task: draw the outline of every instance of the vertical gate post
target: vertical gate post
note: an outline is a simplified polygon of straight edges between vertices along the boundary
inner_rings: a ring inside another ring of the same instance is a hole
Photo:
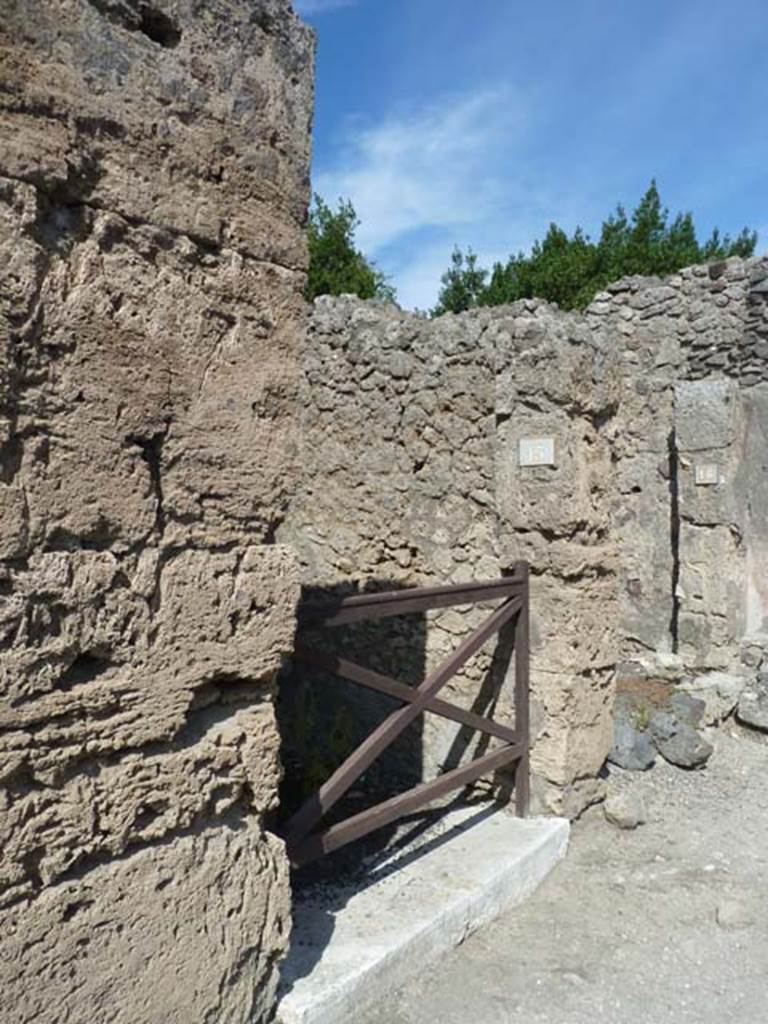
[[[530,671],[530,572],[528,563],[519,563],[517,567],[523,576],[522,605],[517,617],[515,633],[515,715],[518,740],[524,747],[524,753],[515,766],[515,803],[517,815],[525,818],[528,813],[530,793],[530,715],[529,711]]]

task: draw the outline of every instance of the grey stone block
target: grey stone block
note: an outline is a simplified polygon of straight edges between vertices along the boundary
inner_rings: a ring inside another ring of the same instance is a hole
[[[639,794],[629,791],[611,794],[606,800],[604,806],[604,814],[607,821],[619,828],[629,830],[636,828],[647,820],[645,805]]]
[[[701,737],[691,726],[682,726],[672,737],[659,743],[658,748],[662,756],[669,762],[679,767],[686,768],[696,768],[701,767],[707,762],[713,751],[712,745]]]
[[[760,672],[754,684],[744,690],[739,700],[736,714],[739,721],[753,728],[763,731],[768,732],[768,672]]]
[[[614,742],[608,758],[609,762],[627,770],[642,771],[652,766],[656,758],[656,753],[649,733],[636,727],[627,715],[616,716],[614,723]]]
[[[746,677],[720,672],[714,672],[684,681],[680,687],[686,694],[703,702],[706,707],[700,722],[707,726],[720,724],[733,712],[746,685]]]
[[[732,406],[734,386],[732,382],[723,380],[706,380],[679,384],[676,389],[676,418],[677,442],[680,450],[693,452],[726,447],[732,440]],[[726,365],[727,356],[723,360],[718,352],[706,358],[706,362],[712,366],[712,359],[719,365]]]

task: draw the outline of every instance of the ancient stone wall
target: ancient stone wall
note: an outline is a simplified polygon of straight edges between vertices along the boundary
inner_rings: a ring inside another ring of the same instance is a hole
[[[624,633],[622,653],[627,659],[652,660],[655,653],[669,654],[681,669],[702,670],[735,667],[743,635],[763,629],[768,610],[760,566],[768,538],[761,512],[768,454],[766,443],[765,394],[768,390],[768,303],[766,299],[768,260],[732,261],[690,268],[664,281],[628,277],[597,297],[585,315],[591,328],[604,331],[620,353],[622,368],[621,429],[616,447],[620,500],[616,529],[621,551],[621,587]]]
[[[494,509],[501,549],[507,561],[524,557],[531,565],[532,636],[531,661],[533,745],[531,767],[538,808],[573,816],[602,795],[602,784],[597,777],[611,744],[615,654],[619,638],[620,610],[617,589],[618,550],[610,531],[616,491],[615,467],[612,456],[620,394],[619,365],[609,339],[600,330],[589,332],[579,316],[562,314],[543,303],[526,303],[499,312],[490,327],[497,355]],[[521,446],[530,438],[551,438],[554,450],[552,465],[525,466]]]
[[[768,609],[762,570],[768,539],[762,495],[768,486],[766,308],[760,282],[768,278],[768,261],[735,261],[687,270],[667,280],[626,279],[597,297],[585,314],[565,314],[537,301],[431,320],[349,298],[317,301],[304,365],[304,486],[279,534],[301,554],[305,588],[338,592],[355,587],[413,585],[496,576],[522,557],[533,565],[533,637],[534,783],[538,806],[574,814],[601,792],[596,776],[610,747],[614,668],[619,661],[656,657],[695,671],[733,666],[747,630],[764,628]],[[428,717],[418,741],[424,775],[452,765],[472,747],[462,731]],[[481,710],[507,714],[508,679],[493,677],[488,660],[456,682],[449,698]],[[432,615],[410,642],[422,644],[424,668],[446,653],[478,616],[454,611]],[[408,636],[367,645],[368,663],[391,673],[399,664],[406,679],[419,678],[406,656]],[[520,462],[520,441],[548,437],[554,444],[553,465],[527,466]],[[704,481],[715,466],[716,482]],[[333,696],[343,706],[345,690]]]
[[[618,368],[599,334],[590,335],[578,319],[539,302],[430,321],[384,306],[343,298],[317,301],[304,365],[304,486],[278,534],[300,552],[307,591],[343,592],[354,587],[394,587],[497,577],[522,557],[532,562],[533,712],[537,737],[533,758],[537,805],[574,813],[596,795],[595,777],[609,748],[612,670],[617,642],[616,554],[607,533],[612,473],[609,438],[618,397]],[[416,683],[488,610],[454,609],[430,614],[421,627],[374,638],[349,637],[368,664]],[[492,646],[445,689],[449,699],[480,712],[510,713],[511,689],[503,640],[494,658]],[[412,736],[426,777],[480,751],[488,740],[428,715],[419,736]],[[516,464],[520,439],[544,433],[556,436],[556,465],[521,469]],[[324,679],[321,690],[327,707],[330,692],[340,708],[355,697],[349,687],[331,691]]]
[[[0,990],[9,1021],[135,1022],[260,1021],[272,1006],[277,965],[289,930],[288,876],[283,847],[265,828],[266,815],[275,807],[279,769],[272,696],[275,673],[292,643],[298,576],[294,554],[273,541],[298,480],[296,394],[304,317],[303,286],[313,42],[285,0],[73,0],[57,3],[0,1],[0,645]]]
[[[447,323],[438,335],[425,320],[351,298],[318,300],[306,351],[302,425],[304,484],[277,536],[295,548],[304,562],[305,594],[326,598],[358,588],[394,589],[406,586],[498,576],[501,571],[493,507],[494,451],[494,357],[481,324]],[[281,685],[286,753],[289,773],[294,759],[303,790],[318,784],[345,754],[349,753],[393,703],[324,677],[309,680],[303,667]],[[414,684],[483,616],[483,610],[456,609],[333,631],[333,641],[364,663]],[[412,782],[435,773],[439,765],[454,766],[471,753],[477,739],[430,716],[420,721],[368,777],[368,784],[385,794],[392,771]],[[478,657],[459,680],[445,688],[450,699],[490,699],[491,657]],[[324,744],[333,747],[315,764]],[[505,686],[499,699],[508,704]]]

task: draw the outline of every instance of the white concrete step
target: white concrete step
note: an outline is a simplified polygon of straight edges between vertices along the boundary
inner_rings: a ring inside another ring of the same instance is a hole
[[[450,811],[441,822],[439,834],[417,849],[407,849],[372,863],[361,888],[320,887],[296,898],[292,951],[283,970],[283,989],[278,1012],[280,1024],[342,1024],[354,1020],[359,1011],[400,986],[409,976],[464,940],[470,933],[528,897],[566,853],[570,824],[564,819],[517,819],[504,810],[473,807]]]

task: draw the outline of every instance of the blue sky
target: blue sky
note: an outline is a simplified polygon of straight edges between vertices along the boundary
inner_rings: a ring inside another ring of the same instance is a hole
[[[361,219],[357,243],[392,279],[404,308],[432,306],[454,244],[473,247],[485,265],[531,245],[553,220],[569,231],[580,225],[593,234],[617,201],[633,208],[653,176],[670,211],[690,208],[701,235],[716,226],[735,235],[744,225],[760,230],[759,252],[768,250],[768,3],[758,0],[730,4],[717,0],[482,0],[295,0],[295,8],[318,32],[317,95],[313,173],[314,188],[333,206],[339,196],[351,198]]]

